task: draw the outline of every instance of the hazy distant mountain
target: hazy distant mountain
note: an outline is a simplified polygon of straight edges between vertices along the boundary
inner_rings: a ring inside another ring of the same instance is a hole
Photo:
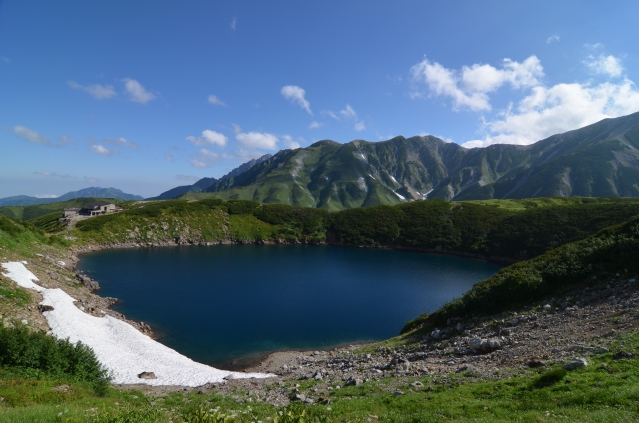
[[[214,178],[202,178],[192,185],[180,186],[166,191],[155,197],[149,198],[149,200],[165,200],[174,198],[189,192],[200,192],[221,181],[232,179],[254,166],[254,165],[270,158],[273,155],[267,154],[257,159],[253,159],[241,165],[222,177],[218,180]]]
[[[625,117],[603,120],[587,127],[553,136],[528,146],[502,145],[468,149],[431,136],[406,138],[400,136],[384,142],[369,142],[358,140],[343,144],[322,140],[306,148],[283,150],[232,178],[221,179],[208,187],[200,194],[187,194],[188,198],[211,197],[254,200],[265,203],[280,203],[337,210],[354,207],[396,203],[429,197],[450,200],[505,198],[523,198],[549,196],[639,197],[639,112]]]
[[[87,197],[110,198],[115,198],[125,200],[143,200],[142,196],[125,193],[118,189],[112,188],[89,187],[78,191],[69,192],[59,197],[53,198],[39,198],[27,196],[15,196],[3,198],[0,199],[0,207],[5,206],[25,206],[41,204],[45,204],[69,200],[76,198]]]

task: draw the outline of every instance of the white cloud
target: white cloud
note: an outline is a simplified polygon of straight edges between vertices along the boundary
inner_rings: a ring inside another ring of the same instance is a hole
[[[88,148],[93,152],[103,156],[110,156],[118,154],[118,150],[110,150],[99,144],[93,144]]]
[[[102,142],[105,143],[113,145],[125,146],[131,148],[137,148],[139,144],[131,142],[130,142],[125,139],[125,138],[121,137],[117,139],[110,139],[106,138],[102,139]]]
[[[117,96],[113,86],[109,85],[93,84],[84,86],[74,81],[70,80],[71,81],[67,81],[67,85],[73,89],[85,91],[95,98],[98,99],[107,99],[112,97]]]
[[[360,132],[366,129],[366,128],[363,121],[358,121],[360,122],[356,122],[356,123],[354,126],[354,130]]]
[[[503,60],[502,69],[498,69],[490,65],[475,64],[469,67],[464,65],[461,71],[449,70],[436,62],[432,63],[427,59],[415,65],[411,69],[413,81],[419,84],[424,83],[428,88],[430,94],[452,98],[453,104],[453,109],[457,111],[463,108],[467,108],[474,111],[491,110],[488,93],[496,90],[505,84],[509,84],[514,88],[526,88],[540,85],[539,78],[543,77],[543,69],[537,56],[531,56],[520,63],[507,59]],[[419,92],[411,94],[414,98],[423,95]]]
[[[133,79],[127,78],[123,80],[125,81],[125,88],[129,95],[131,101],[140,103],[145,104],[157,97],[154,94],[148,91],[137,81]]]
[[[585,48],[593,50],[604,47],[605,46],[601,43],[599,43],[591,44],[586,43],[582,46]]]
[[[64,134],[61,134],[59,138],[57,140],[57,145],[60,146],[66,145],[69,144],[74,144],[75,142],[73,138],[68,136]]]
[[[234,18],[232,20],[230,25],[231,29],[236,30],[237,20],[234,16]]]
[[[329,110],[323,110],[320,114],[328,116],[336,120],[339,120],[339,118],[333,111]]]
[[[612,77],[616,77],[621,76],[624,70],[619,59],[611,55],[607,56],[601,55],[597,57],[592,56],[588,56],[588,57],[585,63],[592,71],[598,74],[602,74],[607,75]]]
[[[3,56],[4,57],[0,57],[0,61],[1,60],[5,63],[10,64],[11,62],[12,61],[8,58]]]
[[[247,133],[239,133],[236,135],[236,139],[245,146],[249,148],[255,148],[269,150],[273,150],[277,149],[278,138],[275,135],[267,133],[249,132]]]
[[[77,176],[70,174],[59,174],[55,172],[36,171],[32,173],[39,175],[51,178],[74,179],[77,179]]]
[[[242,131],[240,125],[233,123],[232,124],[234,133],[237,134],[241,133]]]
[[[220,157],[217,153],[210,151],[206,149],[200,149],[198,156],[193,157],[189,160],[191,164],[195,167],[200,168],[205,168],[209,167],[213,164],[218,161]]]
[[[46,137],[41,135],[36,131],[23,126],[14,126],[13,131],[15,135],[23,139],[32,143],[41,145],[50,146],[52,142]]]
[[[215,95],[209,95],[208,98],[208,102],[211,104],[215,105],[226,106],[226,104]]]
[[[553,35],[547,38],[546,42],[549,44],[553,42],[559,42],[560,40],[560,36],[556,34]]]
[[[558,84],[549,88],[541,86],[533,88],[532,93],[521,100],[516,106],[498,114],[496,119],[485,122],[484,126],[485,134],[482,139],[470,141],[463,144],[464,148],[481,147],[499,143],[527,145],[553,135],[589,125],[605,118],[617,117],[639,111],[639,91],[632,81],[625,79],[618,83],[607,82],[596,85],[574,83],[570,84]]]
[[[185,181],[196,181],[200,179],[199,177],[191,175],[185,175],[179,174],[174,177],[178,180]]]
[[[289,85],[285,86],[281,89],[281,94],[286,98],[297,104],[311,115],[313,114],[310,108],[310,104],[305,98],[305,90],[298,86]]]
[[[223,134],[207,129],[202,132],[202,137],[187,136],[186,139],[196,146],[211,145],[218,145],[224,147],[229,139]]]
[[[295,149],[300,148],[300,144],[298,142],[294,141],[292,137],[289,135],[283,135],[282,138],[284,142],[285,148],[290,149]]]
[[[321,124],[319,122],[315,121],[312,121],[308,128],[311,129],[315,129],[321,127]]]
[[[175,160],[173,156],[171,155],[167,155],[166,157],[165,155],[165,160],[170,162],[174,162]]]
[[[39,195],[35,195],[36,198],[58,198],[58,195],[52,194],[41,194]]]
[[[101,181],[99,178],[84,176],[83,179],[88,183],[97,183]]]
[[[345,108],[339,112],[343,117],[348,118],[355,118],[358,116],[357,115],[353,108],[348,104],[347,104]]]

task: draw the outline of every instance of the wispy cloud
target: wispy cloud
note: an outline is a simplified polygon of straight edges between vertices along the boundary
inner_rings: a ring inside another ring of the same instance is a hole
[[[93,84],[85,86],[71,80],[67,81],[67,85],[73,89],[77,90],[81,90],[87,92],[93,97],[97,99],[108,99],[117,96],[113,86],[109,85]]]
[[[124,79],[126,92],[129,94],[129,98],[131,101],[140,103],[146,105],[148,102],[157,98],[156,95],[148,91],[136,80],[129,78]]]
[[[131,148],[136,148],[139,146],[137,143],[131,142],[127,140],[123,137],[120,137],[116,139],[112,139],[106,138],[102,139],[101,142],[104,143],[112,145],[123,146]]]
[[[165,155],[165,160],[170,162],[174,162],[175,160],[173,156],[171,155],[167,155],[166,157]]]
[[[292,102],[295,103],[305,110],[311,115],[313,114],[310,108],[310,104],[305,98],[305,90],[298,86],[290,85],[284,86],[281,90],[281,95]]]
[[[38,194],[40,195],[35,195],[34,197],[43,199],[47,199],[58,198],[58,195],[52,194]]]
[[[88,183],[96,183],[101,182],[101,179],[93,177],[84,176],[83,179]]]
[[[311,129],[316,129],[321,127],[321,124],[319,122],[315,121],[312,121],[308,128]]]
[[[78,177],[74,175],[70,174],[59,174],[55,172],[37,171],[34,172],[34,174],[50,178],[74,179],[78,179]]]
[[[182,181],[196,181],[200,179],[199,177],[191,175],[185,175],[179,174],[175,176],[175,179]]]
[[[202,132],[201,137],[189,136],[185,138],[189,141],[194,145],[199,146],[210,145],[214,145],[225,146],[228,140],[228,138],[223,134],[207,129]]]
[[[108,157],[119,154],[119,153],[116,149],[110,150],[108,149],[102,145],[98,144],[94,144],[90,145],[89,150],[95,153],[103,156]]]
[[[226,103],[221,100],[215,95],[209,95],[208,98],[208,103],[215,105],[226,106]]]
[[[237,24],[237,18],[235,17],[233,17],[232,22],[231,20],[230,26],[232,30],[236,30]]]
[[[547,38],[546,42],[549,44],[555,42],[559,42],[560,40],[560,36],[556,34],[553,35]]]
[[[199,151],[198,155],[193,157],[189,160],[192,165],[197,168],[206,168],[211,166],[220,159],[220,155],[216,153],[203,148]]]
[[[355,110],[349,105],[351,104],[346,104],[345,108],[338,112],[338,114],[330,110],[324,110],[320,113],[323,115],[328,116],[338,121],[343,119],[347,121],[350,120],[354,122],[353,130],[360,132],[366,129],[364,121],[359,119],[357,114]],[[313,126],[314,121],[308,129],[320,126]]]
[[[52,144],[50,140],[46,137],[40,134],[36,131],[31,129],[24,126],[14,126],[13,130],[14,134],[20,138],[32,143],[35,144],[47,146],[51,146]]]

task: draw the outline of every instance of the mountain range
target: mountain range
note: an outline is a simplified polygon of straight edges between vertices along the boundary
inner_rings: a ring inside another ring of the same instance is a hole
[[[247,163],[220,179],[206,178],[187,189],[180,187],[162,194],[167,199],[174,192],[184,198],[203,198],[242,199],[268,203],[279,203],[336,210],[356,207],[398,203],[421,199],[463,200],[546,197],[553,196],[639,197],[639,112],[625,117],[606,119],[583,128],[552,136],[528,146],[497,144],[482,148],[466,148],[454,143],[448,143],[434,136],[397,137],[381,142],[354,141],[343,144],[328,140],[317,142],[308,147],[278,152]]]
[[[77,198],[86,197],[109,198],[113,198],[125,200],[143,200],[142,196],[125,193],[119,189],[111,188],[90,187],[81,190],[69,192],[58,197],[52,198],[40,198],[22,195],[2,198],[0,198],[0,207],[7,206],[26,206],[51,203],[56,202],[65,201]]]

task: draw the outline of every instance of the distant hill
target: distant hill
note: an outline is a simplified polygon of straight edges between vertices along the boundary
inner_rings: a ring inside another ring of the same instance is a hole
[[[89,187],[78,191],[69,192],[56,198],[41,198],[26,196],[15,196],[3,198],[0,199],[0,207],[7,206],[26,206],[59,202],[84,197],[109,198],[113,198],[125,200],[143,200],[142,196],[125,193],[118,189],[112,188]]]
[[[259,158],[251,160],[241,165],[219,179],[211,178],[202,178],[192,185],[179,186],[166,191],[155,197],[149,198],[147,200],[165,200],[175,198],[189,192],[201,192],[210,187],[215,185],[217,188],[221,184],[227,183],[243,173],[255,165],[264,161],[271,157],[271,154],[266,154]]]
[[[468,149],[432,136],[398,137],[382,142],[370,142],[358,140],[343,144],[328,140],[317,142],[308,147],[294,150],[282,150],[273,156],[254,165],[235,177],[217,181],[199,193],[190,192],[183,194],[182,198],[211,198],[252,200],[264,203],[279,203],[335,210],[365,206],[393,204],[426,198],[449,200],[475,200],[561,196],[610,197],[639,197],[639,112],[628,116],[604,120],[580,129],[557,135],[527,146],[497,144],[484,148]]]

